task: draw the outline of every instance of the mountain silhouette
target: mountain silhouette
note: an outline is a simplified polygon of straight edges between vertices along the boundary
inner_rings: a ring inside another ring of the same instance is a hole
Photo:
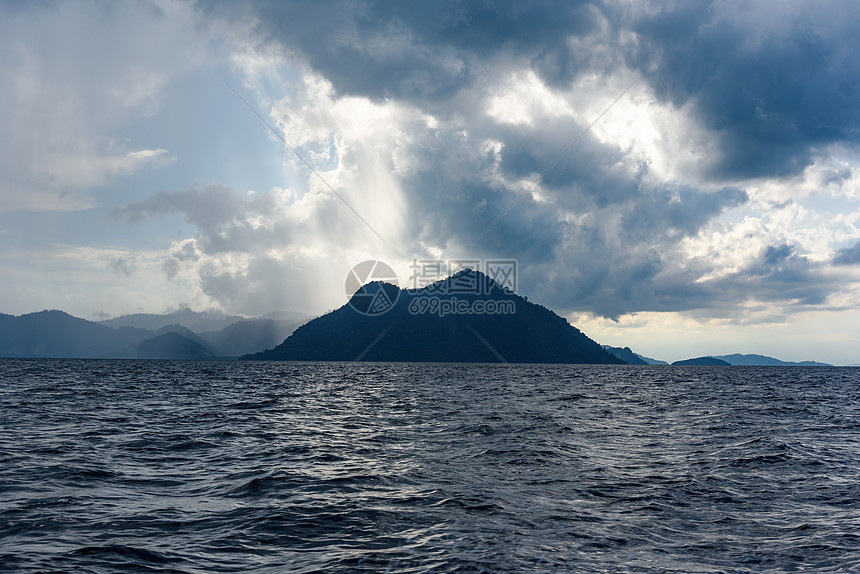
[[[286,339],[304,320],[300,319],[250,319],[236,322],[220,330],[200,333],[200,337],[218,350],[219,354],[226,357],[237,357],[271,348]]]
[[[0,356],[7,357],[82,358],[103,357],[117,350],[152,336],[152,331],[130,327],[111,328],[101,324],[75,317],[59,310],[48,310],[19,316],[0,315]]]
[[[672,366],[731,366],[731,363],[711,356],[704,357],[700,357],[672,362]]]
[[[612,354],[631,365],[668,365],[668,363],[664,361],[644,356],[631,350],[630,347],[615,347],[608,345],[603,345],[604,349],[605,349]]]
[[[274,349],[242,358],[257,360],[359,361],[436,362],[582,363],[617,364],[624,363],[553,312],[505,289],[483,273],[467,269],[422,289],[402,290],[388,283],[372,282],[359,289],[347,304],[298,328],[292,335]],[[442,307],[459,305],[459,310],[445,313]],[[497,312],[475,312],[479,307]]]
[[[17,316],[0,314],[0,357],[59,358],[104,358],[126,356],[137,358],[168,358],[236,357],[270,348],[282,341],[299,325],[303,315],[295,313],[279,313],[271,315],[295,317],[295,319],[265,319],[236,321],[221,329],[198,334],[186,326],[174,323],[161,326],[162,321],[183,317],[204,325],[220,325],[228,315],[212,313],[181,312],[163,315],[132,315],[119,318],[119,323],[126,321],[159,326],[157,330],[120,324],[116,322],[95,322],[76,317],[59,310],[49,310]],[[167,333],[177,333],[181,338],[167,338],[138,347],[132,346]],[[171,341],[180,345],[174,354],[164,346]],[[194,341],[195,347],[188,346],[186,340]],[[147,356],[146,349],[152,350],[154,354]]]
[[[631,365],[648,365],[650,363],[643,359],[635,353],[628,347],[614,347],[607,345],[603,345],[604,349],[618,358]]]
[[[219,311],[197,312],[187,308],[183,308],[169,313],[159,314],[141,313],[126,315],[98,322],[106,326],[116,328],[126,326],[156,331],[166,326],[175,325],[180,325],[196,333],[222,329],[231,324],[245,319],[245,317],[225,314]]]
[[[828,364],[814,361],[804,361],[796,362],[784,361],[767,356],[756,354],[742,354],[736,353],[728,355],[715,355],[714,358],[724,360],[732,365],[743,366],[833,366]]]
[[[155,359],[168,359],[187,360],[210,359],[218,358],[216,354],[199,342],[188,338],[175,331],[168,331],[161,334],[134,344],[123,350],[110,355],[114,358]]]
[[[155,336],[161,335],[167,333],[175,333],[182,336],[184,338],[193,341],[203,347],[207,352],[213,356],[226,356],[217,347],[213,345],[200,335],[189,329],[178,324],[164,326],[156,331]]]

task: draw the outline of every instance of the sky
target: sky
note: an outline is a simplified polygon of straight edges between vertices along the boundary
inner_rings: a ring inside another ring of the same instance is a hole
[[[780,2],[519,1],[145,2],[0,2],[0,313],[19,314],[55,308],[92,320],[139,312],[159,313],[184,307],[253,316],[284,309],[316,315],[346,303],[344,282],[354,264],[370,259],[384,261],[396,271],[401,286],[412,286],[420,262],[516,260],[517,292],[554,310],[595,340],[670,361],[709,354],[758,353],[785,359],[860,364],[860,58],[860,5],[852,1]]]

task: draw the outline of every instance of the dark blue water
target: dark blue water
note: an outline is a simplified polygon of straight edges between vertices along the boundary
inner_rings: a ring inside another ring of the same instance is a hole
[[[254,363],[224,362],[5,360],[0,363],[0,568],[5,572],[498,572],[662,572],[857,571],[860,561],[860,370],[847,368],[757,368]]]

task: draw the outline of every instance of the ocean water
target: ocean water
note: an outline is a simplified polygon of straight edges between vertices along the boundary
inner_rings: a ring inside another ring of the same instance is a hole
[[[531,365],[253,363],[230,362],[0,360],[0,572],[671,572],[860,571],[860,368],[650,367]]]

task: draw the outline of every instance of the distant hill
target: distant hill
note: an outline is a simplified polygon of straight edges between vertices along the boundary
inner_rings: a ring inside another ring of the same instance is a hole
[[[739,354],[735,354],[714,356],[716,358],[721,359],[733,365],[742,366],[740,365],[749,366],[833,366],[826,363],[811,361],[792,362],[784,361],[771,357],[755,354]]]
[[[156,336],[131,345],[123,350],[110,355],[115,358],[154,359],[168,359],[187,360],[214,359],[219,357],[198,342],[187,338],[176,332],[166,332]]]
[[[664,366],[669,364],[668,362],[661,360],[650,358],[637,353],[633,353],[638,357],[643,360],[650,365],[660,365]]]
[[[628,347],[620,348],[622,347],[614,347],[607,345],[602,345],[605,350],[630,365],[647,365],[648,363],[639,357]]]
[[[275,311],[255,318],[256,319],[268,319],[292,322],[300,324],[306,322],[310,317],[304,313],[292,311]]]
[[[305,324],[274,349],[242,358],[268,360],[463,362],[578,363],[623,364],[620,360],[550,310],[504,289],[481,272],[466,270],[421,290],[401,290],[392,285],[372,282],[355,294],[349,304]],[[440,316],[440,312],[415,312],[433,297],[441,304],[459,303],[472,309],[477,305],[514,306],[515,312],[508,314],[451,313]],[[381,314],[362,314],[355,309],[365,305],[372,309],[381,302],[377,294],[386,293],[385,301],[395,301],[388,311]],[[478,292],[462,292],[462,286],[476,284]]]
[[[256,359],[335,360],[522,362],[668,364],[633,352],[629,347],[600,346],[549,310],[504,289],[479,272],[472,279],[488,287],[484,295],[456,293],[446,299],[469,303],[495,301],[512,303],[517,313],[506,315],[409,313],[409,305],[429,296],[445,299],[444,295],[425,290],[401,290],[391,285],[373,283],[365,287],[386,285],[397,302],[390,311],[373,316],[355,311],[354,302],[299,327],[307,318],[300,313],[276,312],[259,319],[243,319],[221,313],[201,313],[185,310],[161,315],[137,314],[99,322],[85,320],[56,309],[16,316],[0,313],[0,357],[65,358],[97,358],[127,356],[138,358],[187,358],[244,357]],[[788,362],[762,355],[737,353],[677,361],[675,365],[826,366],[830,365],[816,361]],[[451,293],[467,271],[435,284],[437,291]],[[199,333],[179,322],[162,324],[178,318],[192,325],[220,325],[229,320],[231,324]],[[156,329],[143,328],[135,325],[153,325]],[[169,333],[179,336],[158,338]]]
[[[130,327],[112,328],[98,323],[75,317],[57,309],[18,316],[0,315],[0,357],[83,358],[103,357],[122,348],[152,336],[152,331]]]
[[[169,325],[181,325],[196,333],[218,330],[222,329],[235,322],[245,320],[245,317],[234,315],[228,315],[221,312],[196,312],[186,308],[169,313],[161,314],[130,314],[98,322],[109,327],[115,327],[128,326],[155,331]]]
[[[731,366],[730,362],[717,358],[708,356],[706,357],[701,357],[673,362],[672,366]]]
[[[160,335],[166,333],[176,333],[187,339],[196,342],[208,352],[214,356],[227,356],[214,346],[204,338],[182,325],[175,324],[165,326],[159,329],[155,334]]]
[[[285,340],[300,323],[287,320],[243,320],[232,323],[222,329],[206,332],[201,336],[185,326],[176,323],[159,326],[157,330],[130,326],[111,327],[103,322],[94,322],[79,318],[58,310],[51,310],[17,316],[0,314],[0,357],[67,358],[95,358],[116,357],[123,353],[132,353],[137,358],[147,358],[142,350],[128,351],[133,345],[167,333],[175,333],[203,348],[207,357],[234,357],[270,348]],[[167,318],[176,318],[177,314],[128,316],[132,323],[158,325]],[[160,346],[172,341],[183,344],[181,357],[198,358],[202,355],[195,350],[189,355],[184,342],[174,338],[160,339]],[[158,349],[155,355],[161,358],[171,355],[165,348],[146,345],[142,349]],[[229,315],[202,319],[201,324],[216,324]],[[186,315],[191,318],[207,314]]]
[[[629,347],[614,347],[607,345],[603,345],[604,349],[605,349],[612,354],[631,365],[667,365],[667,362],[649,358],[633,352]]]
[[[231,357],[236,357],[269,349],[279,344],[292,334],[295,329],[305,321],[303,320],[289,320],[257,319],[255,320],[245,320],[236,322],[220,330],[201,333],[200,337],[217,349],[222,356]]]

